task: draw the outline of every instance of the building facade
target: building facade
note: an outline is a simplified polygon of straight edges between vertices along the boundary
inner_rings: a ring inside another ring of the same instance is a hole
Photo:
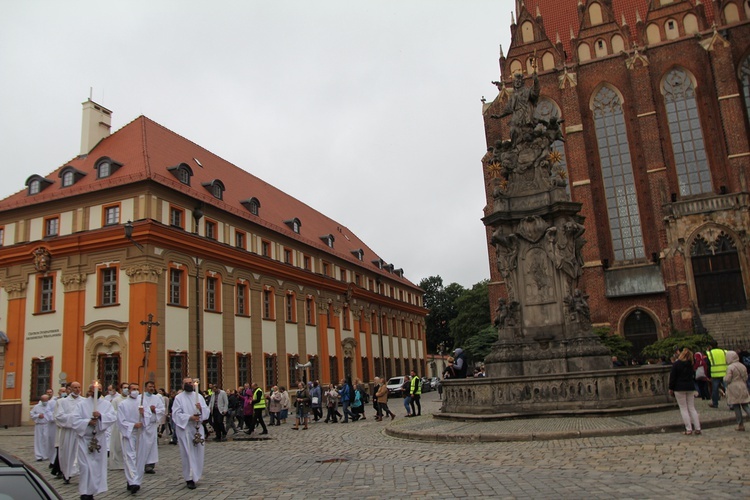
[[[0,394],[0,423],[16,424],[45,389],[72,380],[112,382],[156,380],[157,386],[177,390],[187,375],[229,388],[255,381],[264,388],[277,384],[289,386],[301,379],[335,383],[346,375],[369,381],[376,375],[390,376],[425,369],[424,310],[421,290],[404,277],[403,270],[387,263],[345,226],[142,115],[110,136],[111,111],[89,100],[85,103],[81,153],[48,175],[31,174],[24,189],[0,202],[0,332],[0,360],[3,372]]]
[[[512,41],[506,55],[501,51],[497,98],[482,104],[488,151],[483,159],[488,207],[497,182],[503,182],[500,165],[493,164],[491,147],[509,136],[508,119],[498,119],[512,93],[513,74],[524,74],[527,87],[536,71],[541,88],[534,113],[538,119],[563,121],[564,141],[557,142],[554,161],[565,167],[571,200],[582,203],[585,219],[584,273],[580,284],[588,295],[593,324],[607,327],[634,342],[634,352],[672,332],[692,330],[698,318],[714,337],[729,346],[748,346],[750,271],[748,224],[750,205],[750,3],[746,0],[518,0],[511,26]],[[489,245],[492,305],[507,293],[495,264],[495,249]]]

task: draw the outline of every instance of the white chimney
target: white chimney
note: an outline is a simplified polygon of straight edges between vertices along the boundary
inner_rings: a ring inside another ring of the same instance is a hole
[[[90,98],[82,103],[83,107],[82,132],[81,141],[81,155],[86,155],[103,139],[110,135],[111,119],[111,111],[94,102]]]

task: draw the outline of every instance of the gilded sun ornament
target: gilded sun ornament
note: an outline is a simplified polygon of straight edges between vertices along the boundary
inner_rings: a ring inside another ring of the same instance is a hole
[[[501,172],[502,168],[501,164],[497,163],[492,163],[488,165],[487,170],[490,175],[494,177],[499,177]]]
[[[548,161],[549,161],[554,164],[560,163],[562,160],[562,154],[558,151],[553,151],[549,153],[548,157]]]

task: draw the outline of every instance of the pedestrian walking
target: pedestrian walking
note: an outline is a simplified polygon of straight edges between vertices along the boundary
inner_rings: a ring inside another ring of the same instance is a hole
[[[737,424],[736,431],[745,431],[742,413],[743,409],[750,419],[750,394],[747,388],[748,373],[746,367],[740,362],[738,354],[734,351],[727,351],[726,360],[728,365],[726,374],[723,380],[727,388],[726,392],[727,400],[735,413]]]
[[[669,393],[676,398],[685,428],[683,434],[687,435],[694,434],[701,434],[701,425],[699,420],[699,416],[695,408],[694,395],[694,389],[695,375],[693,369],[693,354],[689,349],[683,348],[671,369],[669,381]]]

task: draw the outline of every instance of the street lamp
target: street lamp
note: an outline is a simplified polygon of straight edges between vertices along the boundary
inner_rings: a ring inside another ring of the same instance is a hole
[[[195,284],[195,306],[196,340],[196,373],[195,377],[200,380],[201,376],[201,360],[202,356],[201,343],[201,322],[200,315],[201,311],[200,300],[201,293],[200,280],[200,260],[197,256],[193,257],[196,265]],[[204,215],[201,202],[193,209],[194,227],[194,234],[199,234],[198,230],[199,222]]]
[[[128,220],[124,225],[124,231],[126,239],[132,242],[139,250],[143,252],[144,250],[143,246],[132,238],[134,227],[132,221]]]

